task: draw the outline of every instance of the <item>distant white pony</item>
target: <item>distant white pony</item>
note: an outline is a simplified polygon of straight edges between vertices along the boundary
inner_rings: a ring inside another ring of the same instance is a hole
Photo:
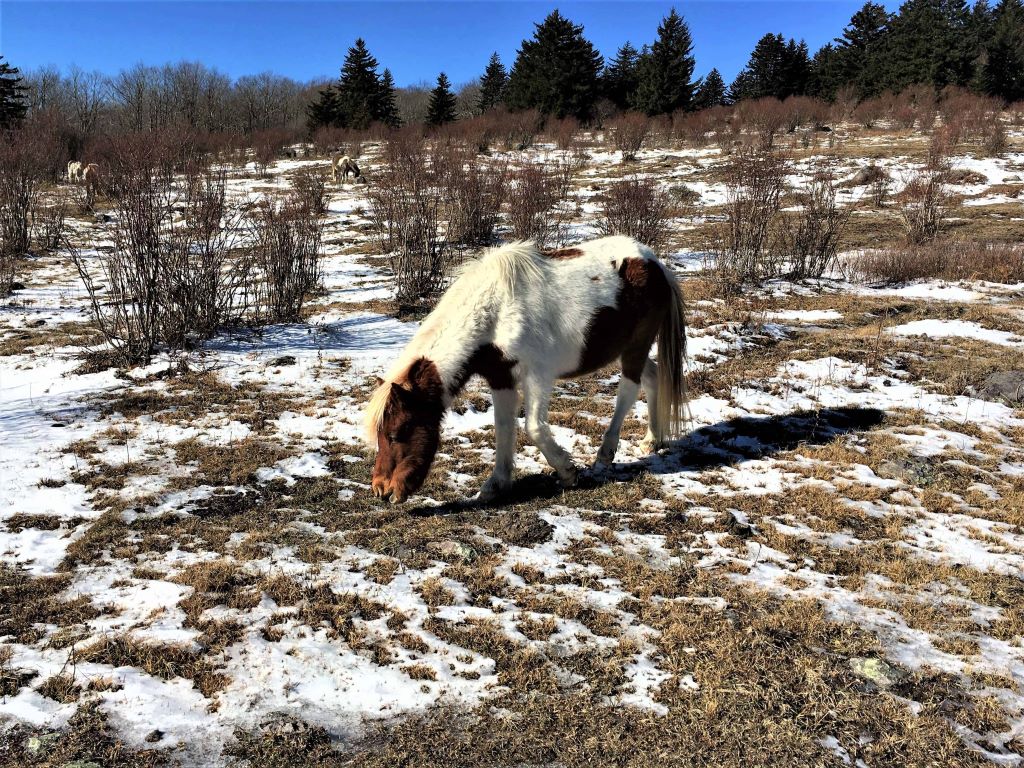
[[[70,183],[78,183],[84,180],[84,173],[87,165],[80,161],[69,161],[67,168],[67,178]]]
[[[338,153],[333,155],[332,160],[332,182],[338,183],[339,172],[341,174],[342,180],[346,180],[350,172],[356,180],[361,177],[361,173],[357,164],[349,156]]]

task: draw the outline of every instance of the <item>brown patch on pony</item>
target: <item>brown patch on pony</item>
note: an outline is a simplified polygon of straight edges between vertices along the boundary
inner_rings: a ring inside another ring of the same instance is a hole
[[[670,309],[672,288],[660,264],[656,261],[639,258],[629,258],[622,261],[618,270],[621,283],[615,307],[602,307],[593,315],[586,331],[583,349],[577,369],[564,377],[575,377],[598,370],[618,358],[622,360],[623,376],[639,383],[652,344],[657,337],[662,321]]]
[[[584,255],[584,251],[579,248],[571,248],[564,248],[542,252],[545,257],[554,260],[565,260],[574,259]]]
[[[443,417],[443,386],[436,365],[426,358],[418,358],[409,367],[406,372],[387,385],[390,389],[377,432],[377,453],[372,478],[372,487],[376,496],[384,497],[391,496],[393,502],[400,503],[422,486],[428,474],[440,441],[440,428]]]
[[[511,389],[515,386],[515,378],[512,372],[518,362],[506,357],[500,349],[493,344],[489,343],[478,347],[467,361],[459,375],[455,377],[449,388],[449,395],[454,396],[464,387],[469,378],[475,375],[479,375],[485,379],[492,390]]]

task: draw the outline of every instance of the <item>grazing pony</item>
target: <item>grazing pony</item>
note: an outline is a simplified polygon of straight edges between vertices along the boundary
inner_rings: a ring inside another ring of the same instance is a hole
[[[493,250],[464,267],[371,398],[365,413],[366,441],[378,451],[371,481],[374,494],[399,504],[423,485],[438,447],[443,415],[471,376],[480,374],[491,387],[494,408],[496,455],[495,469],[480,491],[480,500],[491,501],[512,484],[520,388],[525,399],[526,431],[566,487],[576,484],[578,471],[569,454],[555,442],[547,419],[551,392],[556,379],[580,376],[620,359],[622,370],[614,413],[601,444],[594,466],[613,462],[622,425],[643,386],[648,402],[649,428],[642,447],[646,452],[662,446],[666,438],[679,432],[685,407],[685,323],[683,297],[677,280],[649,248],[621,235],[589,241],[576,247],[544,254],[532,243],[515,243]],[[658,343],[658,363],[648,358],[655,339]]]
[[[69,183],[74,183],[81,182],[84,178],[83,176],[86,166],[85,164],[79,161],[69,161],[67,168],[67,176]]]
[[[99,175],[99,166],[95,163],[89,163],[88,165],[84,165],[79,176],[85,183],[89,192],[95,192],[99,187],[100,176]]]
[[[332,161],[332,181],[337,184],[340,171],[343,181],[347,179],[350,172],[356,180],[362,176],[359,168],[356,162],[346,155],[339,154],[333,154]]]

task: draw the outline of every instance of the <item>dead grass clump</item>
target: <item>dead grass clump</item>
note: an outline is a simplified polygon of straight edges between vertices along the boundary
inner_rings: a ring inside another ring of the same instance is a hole
[[[76,766],[101,765],[105,768],[157,768],[168,764],[167,755],[157,750],[134,750],[119,740],[107,721],[107,716],[99,707],[98,703],[90,703],[78,708],[65,725],[59,731],[56,738],[45,738],[46,749],[33,749],[33,737],[44,737],[47,732],[41,729],[30,728],[19,724],[0,735],[0,758],[5,766],[24,768],[49,768],[53,766]]]
[[[266,722],[254,731],[236,730],[235,741],[226,748],[227,755],[238,760],[241,764],[271,768],[342,768],[345,764],[339,754],[333,749],[331,735],[321,726],[312,726],[300,721],[280,719]]]
[[[979,280],[1012,284],[1024,280],[1024,247],[1011,243],[989,243],[957,238],[918,245],[900,246],[864,253],[849,262],[850,269],[857,278],[866,282],[901,283],[922,279]]]
[[[287,455],[286,451],[275,445],[249,436],[229,445],[212,445],[195,438],[190,438],[173,445],[178,463],[192,465],[205,482],[212,485],[231,486],[250,484],[255,481],[255,474],[258,469],[272,466]]]
[[[73,675],[66,673],[61,673],[48,678],[35,689],[41,695],[63,704],[72,703],[78,700],[82,691],[81,687],[77,684]]]
[[[46,633],[45,625],[54,625],[64,628],[82,624],[100,615],[100,611],[94,607],[88,597],[81,595],[72,599],[66,599],[62,596],[72,580],[67,573],[55,576],[33,577],[25,571],[4,565],[0,567],[0,636],[12,636],[16,642],[32,644],[42,638]]]
[[[340,637],[353,646],[361,646],[362,631],[353,624],[355,619],[370,620],[376,619],[387,613],[384,606],[362,595],[354,593],[336,594],[327,583],[320,583],[305,588],[298,615],[300,620],[315,629],[325,628],[330,637]]]
[[[139,668],[152,676],[167,680],[179,677],[192,680],[203,695],[209,697],[225,686],[228,681],[224,676],[215,672],[211,663],[202,651],[188,645],[162,644],[151,643],[126,634],[104,636],[98,641],[78,651],[76,657],[78,661],[106,664],[115,667],[129,666]]]

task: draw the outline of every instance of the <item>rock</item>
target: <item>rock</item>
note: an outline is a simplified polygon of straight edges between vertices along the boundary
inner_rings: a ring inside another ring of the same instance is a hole
[[[465,562],[469,562],[476,559],[477,554],[473,548],[461,542],[453,540],[446,540],[438,542],[430,542],[427,547],[429,551],[443,558],[460,560]]]
[[[13,292],[13,291],[17,291],[24,290],[26,286],[22,283],[17,281],[15,281],[10,284],[9,290]]]
[[[894,455],[889,460],[885,461],[878,466],[876,473],[879,477],[901,480],[909,485],[920,487],[925,487],[933,483],[935,479],[936,472],[932,462],[925,458],[906,455]]]
[[[1024,370],[1010,370],[993,373],[989,375],[976,390],[977,396],[989,400],[1001,401],[1013,406],[1024,404]]]
[[[158,729],[155,729],[148,734],[145,738],[146,742],[151,743],[155,743],[160,741],[164,738],[164,733]]]
[[[284,355],[270,361],[267,367],[282,367],[295,365],[297,361],[294,355]]]
[[[967,169],[952,169],[943,174],[942,180],[947,183],[959,185],[966,185],[985,184],[989,181],[986,176],[978,172]]]
[[[1022,180],[1021,176],[1017,175],[1012,175],[1003,178],[1001,183],[1008,183],[1021,182]]]
[[[37,328],[45,325],[45,320],[41,318],[37,318],[39,319],[32,320],[26,323],[26,327],[31,328]]]
[[[48,753],[59,740],[61,735],[57,732],[49,732],[28,738],[25,743],[25,747],[28,752],[34,755],[42,755]]]
[[[81,760],[75,760],[61,765],[61,768],[104,768],[100,764],[93,761]]]
[[[849,665],[854,674],[871,682],[880,688],[889,688],[907,679],[908,675],[905,671],[894,666],[882,659],[876,658],[857,657],[849,659]]]
[[[889,178],[889,174],[883,169],[875,165],[868,165],[856,173],[849,183],[854,186],[861,186],[871,184],[883,178]]]

